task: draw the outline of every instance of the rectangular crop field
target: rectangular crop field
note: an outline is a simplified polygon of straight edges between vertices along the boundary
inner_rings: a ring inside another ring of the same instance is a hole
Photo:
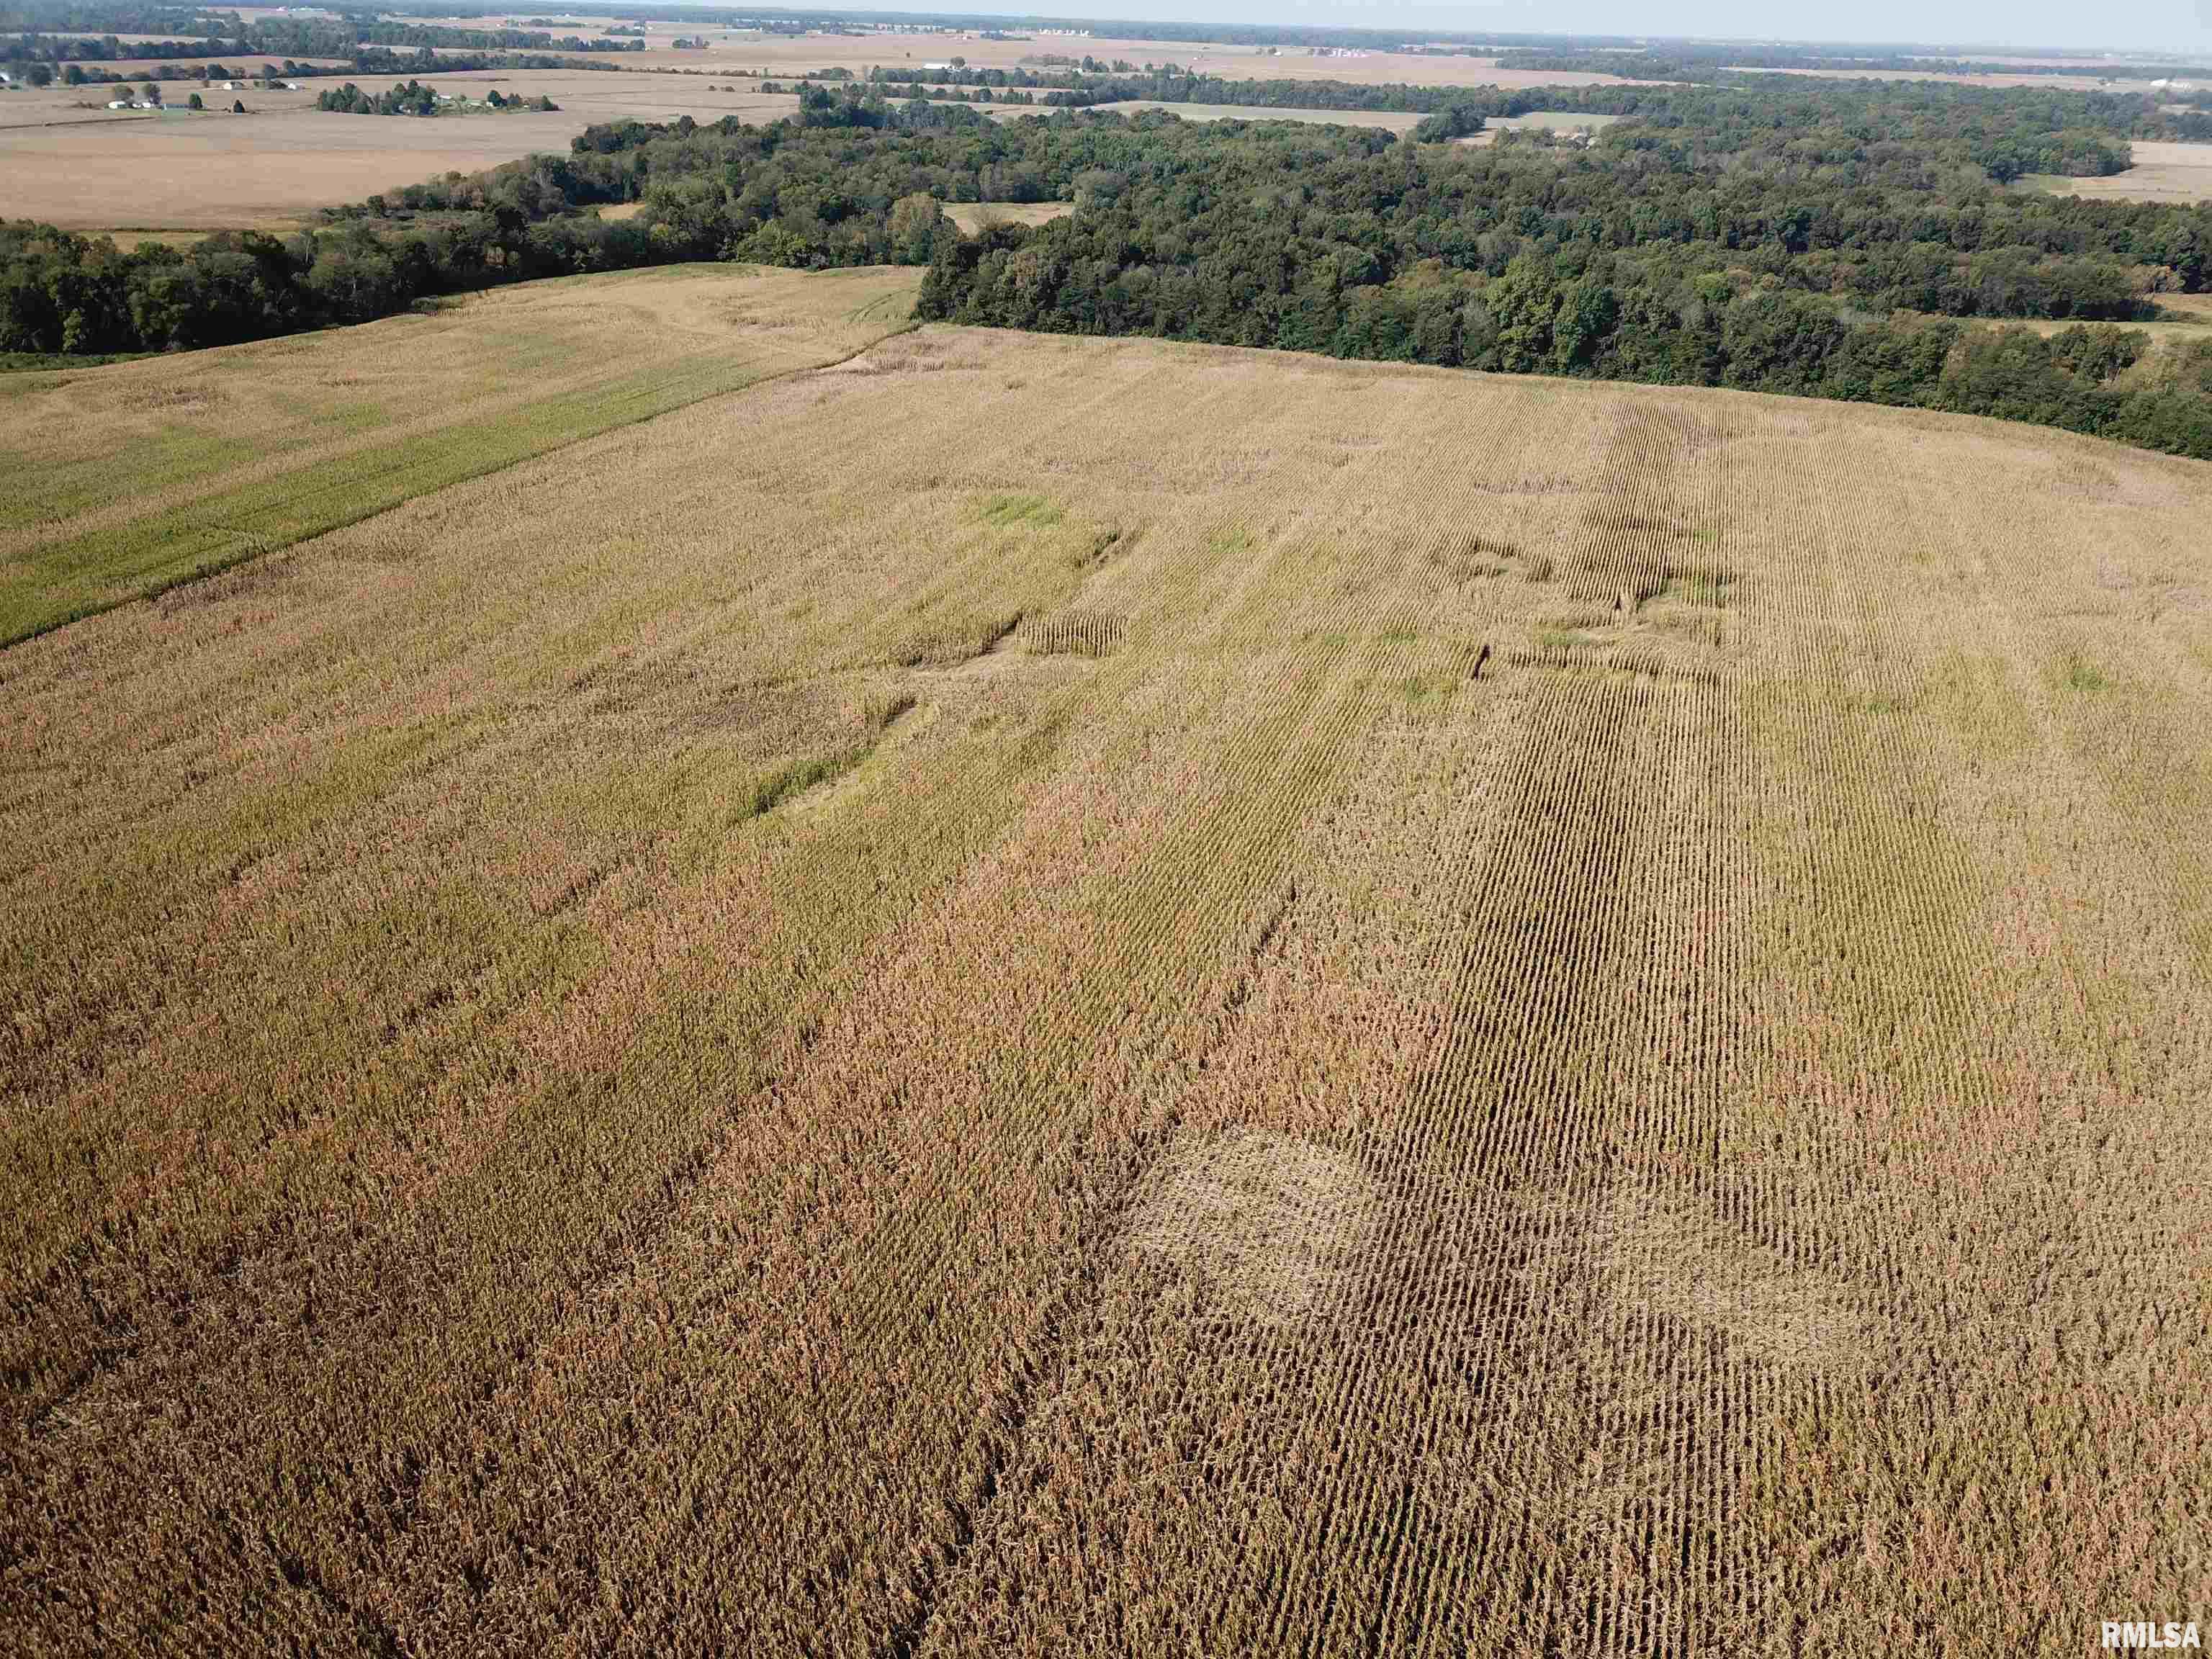
[[[1726,66],[1735,73],[1789,75],[1840,81],[1865,80],[1926,82],[1990,88],[2024,88],[2055,90],[2142,94],[2157,90],[2148,80],[2116,79],[2100,74],[2095,65],[2085,64],[2080,75],[1984,72],[1961,74],[1936,70],[1902,70],[1885,69],[1751,68],[1737,65]]]
[[[650,269],[497,290],[360,327],[117,366],[0,377],[0,463],[13,487],[0,502],[0,641],[11,641],[398,505],[441,486],[757,380],[843,358],[906,323],[919,270],[869,270],[817,277],[714,266]]]
[[[436,177],[449,170],[474,172],[539,152],[566,155],[571,139],[592,125],[629,120],[670,121],[687,113],[703,125],[732,116],[758,125],[795,112],[796,95],[718,89],[704,76],[519,70],[421,76],[437,89],[482,99],[489,90],[552,98],[553,112],[474,113],[420,118],[333,113],[314,108],[317,94],[343,85],[346,77],[304,80],[297,90],[225,92],[173,81],[163,94],[176,107],[157,113],[106,111],[104,102],[123,88],[58,88],[15,95],[0,103],[0,217],[34,219],[76,230],[125,225],[210,229],[253,227],[271,220],[310,221],[317,210]],[[380,92],[407,76],[351,76],[367,92]],[[197,112],[181,107],[191,91],[201,91],[209,108]],[[234,100],[246,105],[247,115],[229,112]]]
[[[1198,121],[1235,119],[1251,121],[1275,120],[1382,129],[1397,133],[1410,132],[1422,118],[1419,114],[1391,112],[1283,108],[1271,106],[1212,105],[1144,100],[1133,100],[1100,105],[1100,109],[1125,113],[1156,109],[1170,111],[1182,119]],[[1014,118],[1034,111],[1010,109],[1000,112],[1001,118]]]
[[[1042,225],[1073,212],[1074,204],[1065,202],[1023,203],[992,202],[988,203],[953,203],[944,205],[945,215],[965,234],[973,235],[988,228],[1002,224]]]
[[[935,327],[441,489],[231,570],[0,650],[1,1650],[609,1654],[2077,1654],[2110,1619],[2212,1619],[2212,467],[2025,427],[1839,404]],[[356,334],[210,360],[161,412],[166,448],[109,487],[51,462],[7,556],[44,571],[39,529],[167,513],[235,476],[234,408],[368,372]],[[141,441],[137,365],[73,378],[81,449]],[[728,306],[843,315],[852,289],[788,276],[731,285]],[[398,324],[387,369],[431,382],[452,341]],[[672,326],[612,284],[610,328]]]
[[[2165,202],[2212,202],[2212,144],[2136,140],[2130,143],[2133,164],[2122,173],[2108,177],[2076,179],[2051,175],[2027,175],[2019,186],[2059,194]]]

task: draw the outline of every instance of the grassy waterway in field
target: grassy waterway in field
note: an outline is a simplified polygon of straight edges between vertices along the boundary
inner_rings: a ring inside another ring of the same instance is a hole
[[[353,328],[199,353],[0,379],[0,468],[11,480],[0,514],[0,645],[215,571],[568,443],[776,375],[835,362],[904,326],[919,271],[870,270],[814,276],[710,264],[565,279],[472,296],[460,302]]]

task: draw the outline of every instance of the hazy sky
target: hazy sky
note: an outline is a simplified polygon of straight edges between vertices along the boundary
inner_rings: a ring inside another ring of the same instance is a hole
[[[1532,33],[1574,33],[1850,41],[1904,41],[2212,52],[2212,0],[2148,0],[2125,6],[2087,6],[2054,0],[1855,0],[1850,4],[1785,6],[1765,0],[1495,0],[1494,3],[1431,4],[1420,0],[1116,0],[1103,4],[1096,1],[1060,12],[1144,20],[1335,25]],[[1054,15],[1054,5],[994,0],[949,0],[945,9],[999,15]],[[872,9],[901,9],[885,0],[873,0]]]

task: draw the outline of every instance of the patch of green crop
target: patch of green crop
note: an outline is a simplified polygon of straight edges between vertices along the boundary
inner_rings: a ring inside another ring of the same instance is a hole
[[[2110,689],[2111,681],[2101,671],[2076,654],[2069,653],[2065,660],[2063,676],[2064,683],[2069,689],[2076,692],[2094,693]]]
[[[1059,525],[1064,519],[1064,510],[1042,495],[1031,493],[1001,493],[987,497],[981,512],[985,521],[1000,527],[1025,523],[1042,526]]]
[[[147,598],[303,539],[352,524],[427,493],[501,469],[589,436],[659,415],[762,378],[765,368],[757,361],[707,361],[674,369],[663,366],[617,376],[518,410],[505,410],[284,471],[35,550],[22,559],[33,580],[0,589],[0,644],[11,643],[133,599]],[[232,441],[179,428],[144,454],[109,462],[106,483],[93,495],[94,465],[88,464],[79,486],[62,495],[84,495],[86,506],[122,494],[146,493],[246,459]],[[47,491],[43,512],[57,512],[56,495]]]
[[[19,453],[0,453],[0,467],[20,482],[15,490],[0,495],[0,526],[8,528],[64,520],[127,496],[153,495],[254,458],[254,445],[181,422],[166,423],[118,448],[88,453],[60,465],[34,467]],[[35,480],[26,489],[21,481]]]

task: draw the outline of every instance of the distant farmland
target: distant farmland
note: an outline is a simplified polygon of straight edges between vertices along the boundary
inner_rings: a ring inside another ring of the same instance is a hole
[[[1381,129],[1401,134],[1410,132],[1422,118],[1417,113],[1370,111],[1288,108],[1264,106],[1210,105],[1147,100],[1134,100],[1098,105],[1102,110],[1127,114],[1150,110],[1166,110],[1186,120],[1289,121]],[[1008,120],[1036,111],[1010,107],[996,113]]]
[[[2107,1619],[2205,1617],[2212,1460],[2212,468],[2036,428],[1862,406],[930,326],[890,337],[914,273],[750,276],[714,267],[507,294],[465,386],[585,398],[591,372],[666,377],[687,329],[776,377],[491,471],[394,475],[338,461],[410,410],[430,445],[455,339],[431,319],[27,383],[7,402],[7,613],[20,622],[176,573],[125,548],[139,519],[266,526],[264,556],[0,650],[0,1098],[5,1405],[0,1422],[0,1650],[606,1653],[2080,1653]],[[249,456],[291,408],[302,432],[261,472]]]
[[[436,88],[481,99],[490,89],[554,99],[554,112],[453,115],[431,119],[334,113],[315,109],[316,94],[353,82],[374,94],[410,77],[387,75],[307,79],[295,90],[223,92],[185,81],[166,82],[165,95],[176,106],[199,91],[210,106],[204,112],[107,112],[103,104],[118,88],[55,88],[10,95],[0,107],[0,217],[33,219],[77,230],[122,225],[208,230],[310,220],[319,208],[394,189],[449,170],[474,172],[539,152],[565,155],[572,139],[590,125],[628,119],[671,121],[686,114],[704,124],[731,117],[760,125],[795,112],[795,95],[722,89],[702,76],[567,70],[434,74],[422,77]],[[248,115],[230,114],[232,101],[244,101]]]
[[[0,644],[155,592],[565,444],[771,376],[844,358],[904,324],[920,271],[762,272],[737,279],[723,266],[641,270],[502,289],[351,330],[149,360],[115,375],[67,372],[0,376],[0,453],[15,487],[0,508]]]

